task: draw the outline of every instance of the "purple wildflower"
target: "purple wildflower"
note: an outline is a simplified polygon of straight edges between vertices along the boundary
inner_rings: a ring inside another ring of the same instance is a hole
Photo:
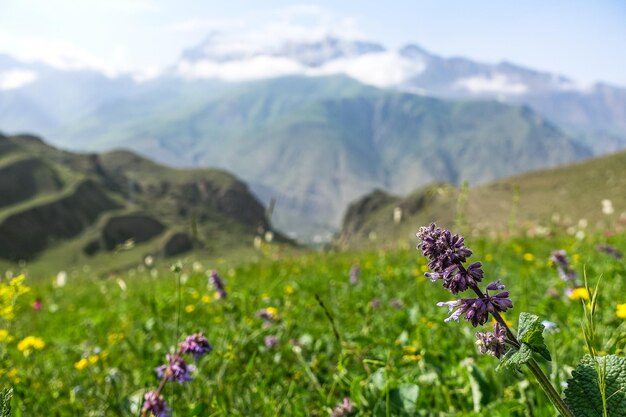
[[[489,313],[493,314],[497,312],[504,312],[512,307],[512,301],[508,298],[509,292],[505,291],[492,296],[487,292],[483,297],[475,298],[465,298],[453,301],[436,303],[439,306],[447,306],[449,310],[452,314],[443,321],[447,322],[453,320],[458,321],[461,315],[475,327],[480,324],[486,323],[488,319]],[[504,289],[504,286],[499,286],[497,281],[488,285],[488,289]]]
[[[484,274],[481,268],[481,262],[477,262],[469,265],[467,269],[459,264],[450,265],[443,273],[432,272],[424,274],[434,282],[438,279],[443,279],[443,286],[449,290],[453,294],[457,294],[477,285],[478,282],[482,281]]]
[[[266,337],[265,335],[264,342],[265,346],[269,349],[272,349],[278,345],[278,339],[276,336],[272,335],[267,335]]]
[[[605,253],[614,258],[618,260],[620,260],[623,256],[622,252],[613,246],[608,244],[600,244],[596,246],[596,247],[598,251]]]
[[[209,277],[209,281],[213,286],[215,289],[217,293],[217,298],[219,299],[223,299],[227,297],[227,295],[223,281],[216,271],[212,271]]]
[[[262,319],[266,322],[272,322],[278,320],[278,310],[274,307],[266,307],[268,308],[263,308],[258,310],[256,314],[256,316]]]
[[[401,310],[404,306],[403,302],[399,299],[395,298],[390,300],[390,306],[396,309]]]
[[[142,416],[148,415],[149,412],[156,417],[170,417],[170,411],[162,395],[155,391],[147,391],[144,396],[144,403],[142,409]]]
[[[452,235],[450,231],[445,229],[438,228],[434,223],[428,226],[420,228],[416,235],[421,240],[417,248],[422,250],[423,255],[429,258],[428,267],[435,273],[443,273],[451,266],[464,262],[473,253],[464,244],[464,237],[457,235]]]
[[[568,260],[567,255],[565,250],[558,250],[552,252],[550,259],[555,265],[559,274],[560,278],[565,281],[575,281],[578,276],[576,272],[572,269]]]
[[[181,383],[189,381],[192,379],[191,373],[194,371],[195,367],[186,363],[182,357],[176,354],[167,354],[168,364],[162,365],[156,368],[155,370],[159,378],[161,378],[165,375],[168,380],[175,380]]]
[[[350,270],[349,275],[349,280],[350,284],[355,285],[359,282],[360,274],[360,267],[357,265],[353,265]]]
[[[443,286],[449,290],[453,295],[476,286],[478,282],[482,281],[484,274],[481,268],[481,262],[476,262],[471,264],[466,269],[462,264],[473,253],[464,244],[464,238],[458,235],[452,235],[450,231],[436,227],[435,223],[427,227],[421,227],[416,236],[421,240],[418,248],[422,250],[423,255],[429,258],[428,266],[432,271],[424,274],[434,282],[439,279],[443,279]]]
[[[345,397],[332,411],[331,417],[343,417],[348,416],[354,412],[354,407],[349,397]]]
[[[381,301],[379,298],[375,297],[370,301],[369,305],[371,309],[375,310],[379,308],[380,308]]]
[[[212,352],[212,347],[207,339],[200,333],[196,333],[186,337],[185,341],[180,344],[180,354],[192,354],[195,360],[200,359],[203,355]]]
[[[498,358],[502,357],[506,350],[506,329],[498,323],[494,323],[494,328],[493,332],[480,332],[476,333],[477,343],[482,354],[489,354]]]

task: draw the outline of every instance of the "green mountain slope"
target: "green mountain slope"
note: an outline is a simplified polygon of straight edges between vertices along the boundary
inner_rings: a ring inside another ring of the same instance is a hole
[[[528,108],[503,105],[495,102],[451,102],[368,87],[346,77],[335,76],[322,78],[290,77],[239,85],[182,107],[177,100],[157,102],[138,111],[131,101],[121,102],[101,110],[81,125],[63,133],[69,145],[86,136],[94,139],[87,145],[96,149],[129,148],[169,164],[184,166],[213,166],[228,170],[243,178],[264,201],[277,198],[275,221],[284,230],[307,234],[336,228],[340,224],[341,214],[348,203],[376,188],[402,193],[434,181],[481,183],[523,171],[567,163],[589,155],[589,151],[579,146]]]
[[[91,258],[106,257],[132,240],[137,247],[136,255],[174,256],[195,248],[210,252],[251,244],[253,237],[270,230],[264,207],[250,193],[246,185],[226,172],[206,169],[178,170],[160,165],[125,150],[102,154],[80,154],[62,151],[49,146],[34,136],[0,136],[0,260],[11,261],[35,259],[52,250],[70,257],[72,262],[86,261]]]
[[[433,222],[450,227],[456,224],[478,232],[527,232],[531,230],[541,233],[554,228],[567,229],[572,232],[589,228],[602,229],[614,222],[623,222],[626,217],[626,151],[554,169],[537,171],[505,179],[465,191],[447,184],[435,184],[420,189],[405,197],[392,196],[381,191],[374,192],[351,204],[345,214],[341,232],[336,241],[340,248],[413,244],[415,231],[422,225]],[[605,199],[611,201],[614,213],[606,215],[602,210],[602,203]]]

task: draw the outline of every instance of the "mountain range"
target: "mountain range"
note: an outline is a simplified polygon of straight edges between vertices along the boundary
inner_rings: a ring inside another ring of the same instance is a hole
[[[165,163],[183,167],[208,166],[225,169],[244,179],[264,202],[277,198],[273,224],[300,237],[336,230],[347,203],[378,187],[400,194],[433,181],[481,183],[528,170],[559,165],[626,147],[626,89],[601,84],[581,85],[565,77],[533,71],[509,63],[485,64],[462,58],[442,58],[412,44],[393,52],[374,42],[350,41],[329,37],[313,42],[290,42],[261,48],[230,41],[215,33],[200,44],[184,51],[178,61],[154,78],[141,80],[131,74],[112,78],[90,70],[66,71],[35,63],[25,63],[0,55],[0,124],[7,131],[29,131],[43,134],[55,144],[66,148],[99,151],[125,147]]]

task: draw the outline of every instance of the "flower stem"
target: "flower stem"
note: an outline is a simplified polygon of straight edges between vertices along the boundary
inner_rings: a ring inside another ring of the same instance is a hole
[[[563,417],[575,417],[569,409],[546,375],[536,361],[532,358],[526,363],[548,397],[555,407]],[[514,335],[505,321],[499,313],[496,311],[492,313],[495,320],[506,329],[508,339],[515,348],[519,349],[521,344]],[[471,287],[477,295],[481,298],[485,297],[481,290],[475,285]]]
[[[549,380],[543,371],[539,366],[535,360],[532,358],[526,363],[534,375],[546,394],[549,398],[555,407],[561,414],[564,417],[574,417],[574,415],[569,409],[563,400]]]

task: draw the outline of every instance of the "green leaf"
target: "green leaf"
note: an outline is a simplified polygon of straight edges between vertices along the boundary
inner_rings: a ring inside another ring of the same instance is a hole
[[[483,374],[477,366],[473,363],[467,363],[467,367],[472,395],[474,411],[478,413],[481,411],[481,406],[488,404],[490,402],[491,392],[489,385]]]
[[[412,384],[404,384],[389,391],[389,398],[391,409],[397,413],[410,415],[414,415],[416,411],[416,405],[419,393],[419,386]]]
[[[613,355],[593,358],[587,354],[572,373],[572,377],[568,382],[568,386],[565,391],[565,402],[576,417],[603,417],[602,397],[598,380],[598,370],[606,369],[605,378],[605,393],[607,401],[607,412],[609,417],[626,417],[626,358]]]
[[[372,374],[368,385],[371,390],[377,392],[381,392],[386,391],[387,383],[387,379],[385,373],[385,368],[380,368]]]
[[[539,354],[547,360],[551,362],[551,357],[543,338],[543,332],[544,326],[540,321],[539,317],[530,313],[522,312],[519,317],[518,340],[524,344],[528,345],[533,351]]]
[[[520,349],[516,350],[512,349],[508,351],[502,359],[501,366],[514,369],[519,370],[522,365],[529,361],[532,357],[533,350],[531,348],[528,344],[522,343]]]
[[[11,417],[11,400],[13,395],[13,391],[12,387],[7,389],[3,389],[0,393],[0,417]]]

